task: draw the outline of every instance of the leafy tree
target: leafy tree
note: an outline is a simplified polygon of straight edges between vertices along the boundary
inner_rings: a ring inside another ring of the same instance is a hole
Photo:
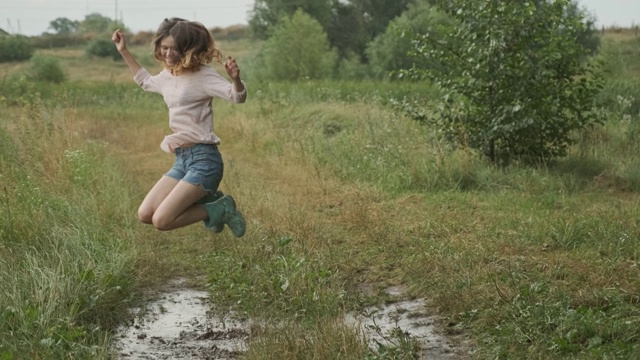
[[[357,14],[360,14],[364,20],[364,23],[368,34],[369,34],[373,37],[385,31],[389,22],[404,12],[407,8],[409,4],[415,2],[414,0],[350,0],[350,4],[357,10]]]
[[[70,34],[76,31],[79,25],[79,21],[73,21],[67,18],[60,17],[50,22],[50,29],[54,30],[57,34],[61,35],[65,35]]]
[[[330,47],[326,34],[318,22],[300,9],[290,17],[286,17],[274,28],[272,36],[268,39],[260,55],[263,71],[262,76],[266,78],[284,80],[297,80],[307,78],[315,79],[328,77],[332,75],[337,59],[337,52]]]
[[[78,31],[82,33],[102,33],[114,31],[114,30],[119,28],[124,30],[124,26],[123,24],[113,20],[98,13],[91,13],[93,14],[86,15],[84,20],[80,22],[78,27]]]
[[[581,30],[577,32],[577,40],[582,46],[590,51],[590,55],[594,54],[599,50],[600,44],[600,38],[598,35],[598,30],[596,27],[596,18],[584,8],[580,9],[576,1],[571,1],[566,8],[566,15],[572,17],[580,17],[584,19],[582,21],[584,26]]]
[[[428,76],[443,90],[444,96],[435,119],[438,126],[453,141],[479,149],[496,163],[505,164],[516,158],[532,162],[549,160],[566,154],[567,147],[572,143],[571,132],[600,121],[593,110],[594,100],[602,84],[601,78],[592,66],[583,62],[587,50],[576,39],[585,28],[582,14],[566,13],[570,0],[546,0],[523,2],[500,0],[437,0],[437,5],[457,22],[451,27],[445,27],[435,34],[429,33],[417,37],[414,44],[416,56],[438,63],[437,67],[411,70],[407,73],[417,77]]]
[[[255,37],[265,39],[269,37],[273,28],[280,22],[283,17],[291,17],[296,10],[301,10],[308,14],[319,22],[326,33],[332,46],[337,49],[341,57],[351,57],[354,53],[363,58],[366,45],[378,34],[384,31],[390,20],[401,14],[412,0],[260,0],[256,0],[249,23],[251,32]]]
[[[341,57],[354,53],[358,54],[366,62],[365,51],[367,44],[377,36],[385,31],[390,21],[400,15],[406,10],[408,5],[416,0],[350,0],[347,2],[338,2],[331,27],[327,29],[327,31],[331,44],[338,49]]]
[[[339,2],[338,0],[256,0],[249,23],[252,34],[256,37],[262,39],[266,39],[270,36],[270,31],[277,25],[282,18],[291,17],[297,10],[301,10],[310,15],[326,28],[330,21],[335,4]]]
[[[331,20],[330,24],[324,24],[330,43],[338,50],[341,58],[349,57],[354,59],[353,54],[357,55],[357,60],[361,63],[365,46],[371,39],[366,27],[366,23],[363,14],[359,13],[357,8],[348,3],[342,3],[340,2],[335,5],[334,15]]]
[[[385,32],[379,35],[368,44],[365,52],[373,73],[377,76],[383,78],[395,73],[400,74],[401,70],[416,67],[423,69],[428,68],[433,68],[436,64],[424,57],[410,56],[413,48],[411,34],[425,34],[440,26],[449,24],[453,21],[446,15],[431,5],[431,0],[419,0],[414,3],[410,4],[407,10],[400,16],[390,22]]]

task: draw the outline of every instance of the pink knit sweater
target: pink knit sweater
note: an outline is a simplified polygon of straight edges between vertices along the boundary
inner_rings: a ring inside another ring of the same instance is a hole
[[[160,146],[165,152],[174,152],[175,148],[190,146],[196,144],[219,144],[220,140],[213,132],[214,119],[212,105],[212,98],[221,98],[236,103],[242,103],[246,101],[247,94],[246,85],[244,91],[239,93],[234,90],[232,83],[221,76],[212,66],[203,65],[198,71],[182,73],[178,76],[174,76],[166,69],[153,77],[146,69],[142,68],[134,75],[134,80],[146,91],[162,94],[169,111],[169,126],[174,133],[165,137]]]

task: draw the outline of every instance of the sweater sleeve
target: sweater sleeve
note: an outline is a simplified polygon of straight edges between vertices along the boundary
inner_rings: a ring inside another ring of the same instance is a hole
[[[149,92],[160,93],[160,87],[158,83],[154,77],[144,68],[140,68],[134,76],[134,81],[144,90]]]
[[[209,67],[204,73],[203,78],[203,88],[207,95],[224,99],[236,103],[245,103],[247,96],[247,88],[243,80],[244,89],[242,92],[238,92],[233,88],[233,84],[223,77],[213,68]]]

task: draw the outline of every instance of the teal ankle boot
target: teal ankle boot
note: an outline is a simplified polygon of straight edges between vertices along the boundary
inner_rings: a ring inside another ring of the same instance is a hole
[[[224,196],[224,193],[219,190],[214,193],[210,193],[206,195],[202,198],[195,203],[201,205],[208,203],[212,203]],[[220,221],[216,222],[212,222],[209,220],[204,220],[205,227],[215,233],[221,233],[224,229],[224,222]]]
[[[225,195],[214,202],[208,203],[203,205],[209,215],[209,219],[205,221],[205,226],[210,229],[214,230],[220,223],[226,224],[231,230],[234,236],[241,237],[245,234],[246,227],[243,215],[236,209],[236,205],[234,200],[230,195]]]

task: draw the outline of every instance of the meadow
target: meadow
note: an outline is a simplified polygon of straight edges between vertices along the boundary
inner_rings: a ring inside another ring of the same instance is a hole
[[[392,99],[406,98],[425,103],[436,101],[437,91],[422,83],[363,81],[311,81],[296,83],[252,83],[250,66],[260,44],[245,40],[220,43],[221,50],[238,58],[251,95],[245,105],[215,102],[216,130],[226,164],[222,190],[233,195],[247,218],[247,235],[237,240],[227,231],[214,236],[199,225],[162,233],[137,222],[135,210],[149,188],[171,165],[172,158],[157,147],[168,130],[165,105],[158,95],[144,93],[134,84],[124,62],[86,57],[82,48],[38,50],[37,54],[59,59],[68,77],[62,84],[40,83],[19,74],[29,74],[29,62],[3,64],[0,74],[0,233],[0,359],[109,359],[115,328],[127,320],[127,309],[143,302],[147,292],[180,275],[210,292],[217,311],[233,310],[256,320],[244,359],[414,359],[419,354],[414,343],[398,341],[398,346],[370,350],[360,334],[340,321],[346,312],[387,301],[386,287],[401,285],[409,298],[426,298],[425,312],[440,315],[439,329],[453,340],[468,339],[469,348],[456,358],[495,359],[630,359],[640,357],[640,137],[640,39],[632,34],[614,33],[604,36],[601,55],[608,78],[601,97],[603,124],[574,134],[576,142],[567,157],[546,165],[497,168],[469,149],[454,149],[440,140],[436,130],[416,122],[394,106]],[[147,47],[133,49],[143,65],[158,71]]]

